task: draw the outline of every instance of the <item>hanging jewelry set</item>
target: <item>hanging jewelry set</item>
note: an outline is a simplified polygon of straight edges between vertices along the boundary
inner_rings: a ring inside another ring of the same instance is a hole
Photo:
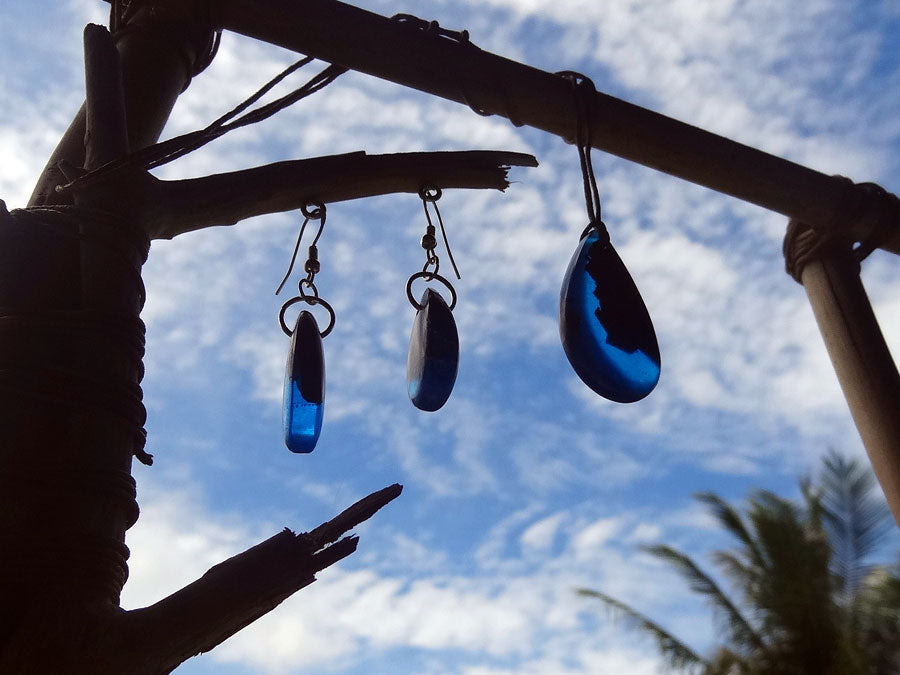
[[[654,326],[638,289],[613,246],[601,215],[600,201],[591,159],[591,126],[594,85],[587,77],[569,71],[558,74],[571,83],[575,100],[577,122],[575,140],[582,171],[588,223],[566,271],[560,293],[559,324],[562,346],[576,374],[595,392],[612,401],[626,403],[641,400],[654,389],[660,377],[660,354]],[[313,201],[302,208],[304,219],[287,273],[278,288],[276,295],[290,277],[306,226],[311,221],[318,221],[318,230],[309,248],[303,276],[298,285],[298,295],[284,303],[278,318],[282,329],[290,338],[284,387],[283,421],[285,445],[294,453],[311,453],[321,433],[324,411],[325,378],[323,338],[330,334],[335,324],[335,312],[319,294],[314,278],[320,270],[317,245],[326,221],[326,205]],[[461,278],[450,251],[438,204],[442,192],[438,187],[426,185],[419,190],[428,223],[420,244],[427,255],[424,267],[409,277],[406,286],[407,297],[416,311],[409,346],[407,365],[407,390],[414,407],[431,412],[439,410],[449,398],[457,376],[459,357],[459,340],[453,313],[457,300],[455,288],[439,271],[436,231],[428,206],[434,211],[454,273]],[[329,324],[321,331],[310,310],[301,310],[291,330],[284,317],[289,307],[300,303],[326,309]],[[412,292],[413,283],[420,279],[427,283],[438,282],[438,289],[428,285],[417,302]],[[441,291],[449,293],[449,303]]]

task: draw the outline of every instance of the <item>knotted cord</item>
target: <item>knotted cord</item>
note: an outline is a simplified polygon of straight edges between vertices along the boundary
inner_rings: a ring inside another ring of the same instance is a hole
[[[783,245],[786,272],[800,284],[803,269],[808,262],[826,257],[833,252],[850,250],[858,264],[883,244],[889,236],[900,228],[900,199],[875,183],[854,183],[848,177],[834,176],[841,189],[841,197],[832,219],[821,228],[792,219],[789,223]],[[872,224],[866,236],[856,242],[846,233],[854,230],[863,219]]]
[[[584,75],[573,71],[561,71],[556,74],[568,80],[573,90],[576,115],[575,144],[578,151],[583,180],[583,187],[589,223],[585,231],[592,229],[608,237],[606,227],[602,220],[601,202],[592,162],[592,122],[594,118],[596,94],[596,88],[591,79]]]

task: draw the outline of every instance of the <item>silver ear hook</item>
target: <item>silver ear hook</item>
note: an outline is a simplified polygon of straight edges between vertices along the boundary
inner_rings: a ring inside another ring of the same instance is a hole
[[[301,206],[301,211],[305,217],[299,232],[287,272],[275,291],[275,295],[278,295],[289,278],[294,266],[299,248],[306,226],[310,220],[316,220],[320,221],[319,228],[310,247],[310,259],[317,262],[317,255],[313,255],[317,243],[323,231],[326,218],[326,208],[324,204],[319,202],[309,202]],[[307,269],[306,272],[314,277],[315,273]],[[312,278],[308,278],[308,282],[312,283]]]
[[[426,233],[426,237],[430,235],[433,240],[434,228],[430,214],[427,207],[428,203],[432,204],[437,216],[442,236],[451,264],[458,279],[462,279],[451,251],[445,228],[442,219],[437,203],[442,195],[442,191],[436,187],[424,186],[419,191],[419,195],[422,200],[428,226]],[[435,263],[434,273],[436,274],[438,270],[437,263],[437,257],[434,251],[433,245],[425,249],[428,254],[428,264]],[[425,247],[425,240],[423,237],[423,247]]]

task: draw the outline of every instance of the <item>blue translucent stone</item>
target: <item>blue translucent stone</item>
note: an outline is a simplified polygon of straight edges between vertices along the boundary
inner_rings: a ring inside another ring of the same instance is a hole
[[[320,332],[314,317],[309,311],[303,311],[298,315],[292,336],[286,370],[284,390],[283,420],[284,440],[288,449],[296,453],[308,453],[313,450],[319,437],[323,421],[325,381],[324,372],[324,356]]]
[[[642,298],[626,267],[604,233],[591,229],[581,242],[569,265],[562,285],[560,301],[560,335],[565,352],[575,372],[595,392],[611,400],[626,403],[642,399],[654,389],[660,377],[660,353],[653,325]]]
[[[450,396],[457,376],[459,356],[459,345],[457,328],[451,310],[441,295],[430,288],[426,288],[419,303],[422,308],[417,311],[411,335],[407,363],[407,382],[409,397],[416,408],[426,411],[435,411],[441,408]]]

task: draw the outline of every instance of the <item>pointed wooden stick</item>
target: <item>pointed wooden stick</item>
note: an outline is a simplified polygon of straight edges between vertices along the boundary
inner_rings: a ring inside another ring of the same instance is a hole
[[[86,152],[85,169],[91,170],[128,153],[128,143],[122,75],[119,53],[109,32],[105,27],[89,23],[84,30],[86,84],[86,126],[84,143]]]
[[[125,672],[136,674],[167,672],[194,655],[210,650],[247,625],[274,608],[292,594],[313,582],[316,573],[355,552],[358,542],[358,537],[340,538],[353,527],[366,520],[401,493],[402,486],[395,484],[368,496],[311,532],[295,535],[287,529],[265,541],[213,567],[196,581],[149,607],[129,612],[122,617],[120,639],[133,647]]]

